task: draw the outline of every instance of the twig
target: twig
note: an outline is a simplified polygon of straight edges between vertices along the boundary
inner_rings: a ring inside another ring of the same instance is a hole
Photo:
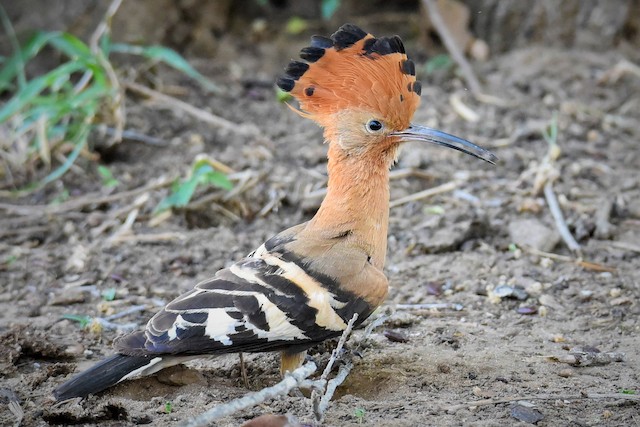
[[[144,310],[148,307],[147,306],[143,304],[144,305],[136,305],[118,313],[105,317],[104,319],[108,321],[112,321]]]
[[[460,93],[452,93],[449,98],[449,102],[453,110],[461,117],[465,120],[472,123],[478,122],[480,119],[480,115],[465,104],[462,101]]]
[[[524,396],[507,398],[493,399],[478,400],[450,406],[443,408],[449,413],[454,413],[461,409],[472,407],[491,405],[514,402],[515,401],[542,400],[570,400],[593,399],[617,399],[628,400],[636,402],[640,402],[640,395],[631,395],[606,393],[602,394],[596,393],[583,393],[579,395],[546,394],[533,396]]]
[[[332,389],[330,390],[327,378],[331,371],[335,362],[339,357],[343,347],[350,334],[353,327],[358,318],[358,313],[355,312],[342,334],[336,347],[332,352],[331,357],[324,370],[319,380],[315,381],[316,386],[312,392],[311,398],[315,417],[317,421],[321,421],[328,405],[328,403],[338,385],[342,383],[348,374],[352,366],[350,366],[339,383],[336,382],[332,383]]]
[[[153,99],[164,104],[170,108],[183,111],[199,120],[210,124],[221,129],[237,134],[256,137],[260,136],[258,129],[252,125],[246,124],[237,124],[196,107],[178,99],[149,88],[145,86],[132,82],[125,82],[124,86],[128,89]]]
[[[339,386],[345,381],[353,366],[353,362],[348,362],[340,367],[339,371],[335,378],[327,382],[325,392],[317,406],[317,410],[314,405],[314,411],[316,415],[316,420],[321,421],[322,417],[326,410],[338,386]]]
[[[481,84],[474,73],[472,68],[449,31],[441,15],[435,0],[422,0],[428,11],[430,20],[438,33],[443,43],[449,52],[451,56],[458,65],[463,76],[474,96],[482,92]]]
[[[554,192],[552,183],[549,180],[544,187],[544,195],[558,230],[564,242],[571,251],[575,253],[580,253],[581,247],[574,238],[569,230],[560,207],[556,196]]]
[[[184,234],[177,232],[165,232],[161,233],[137,234],[127,234],[115,236],[114,238],[109,240],[108,243],[117,244],[125,242],[130,243],[136,243],[140,242],[145,243],[150,243],[163,242],[175,240],[184,240],[187,238]]]
[[[451,181],[444,184],[425,190],[394,200],[390,202],[390,208],[392,208],[411,202],[428,198],[432,196],[452,191],[461,185],[461,181]]]
[[[0,210],[4,210],[17,215],[28,216],[43,216],[62,213],[64,212],[78,210],[86,206],[94,204],[104,204],[139,195],[143,193],[165,187],[171,184],[173,180],[163,177],[148,184],[135,189],[118,193],[107,195],[106,196],[99,193],[93,193],[62,203],[55,205],[16,205],[0,203]]]
[[[586,261],[568,256],[547,252],[541,251],[527,245],[523,245],[519,247],[524,251],[533,255],[547,258],[559,261],[566,262],[574,263],[588,270],[615,272],[617,268],[609,267],[604,265]]]
[[[339,356],[354,325],[358,318],[358,313],[354,313],[353,317],[351,319],[347,325],[340,338],[337,345],[333,351],[332,350],[332,355],[323,372],[320,379],[325,381],[331,371],[335,362]]]
[[[249,384],[248,379],[245,362],[243,354],[243,352],[238,352],[239,356],[241,368],[241,374],[244,384],[247,389],[249,389]]]
[[[115,131],[110,141],[109,145],[121,141],[126,116],[123,92],[114,69],[101,49],[99,45],[100,38],[105,34],[110,33],[112,19],[122,3],[122,0],[113,0],[105,13],[104,17],[90,38],[89,45],[92,52],[98,59],[101,66],[105,69],[111,85],[115,92],[113,99],[115,126]]]
[[[195,427],[211,425],[212,422],[241,410],[252,407],[275,397],[288,394],[290,390],[297,387],[308,377],[316,371],[317,367],[315,363],[310,361],[301,367],[286,375],[282,381],[272,387],[268,387],[257,392],[250,393],[240,398],[224,404],[216,406],[205,412],[191,419],[184,425],[187,427]]]
[[[415,309],[419,310],[432,309],[449,309],[457,311],[460,311],[464,309],[464,306],[462,304],[454,303],[424,303],[420,304],[398,304],[394,307],[399,310],[410,309],[408,310]]]
[[[100,325],[103,329],[114,330],[124,332],[131,332],[139,328],[140,325],[137,323],[129,323],[119,324],[105,319],[105,318],[98,317],[93,319],[93,321]]]
[[[164,147],[170,144],[165,140],[141,133],[134,130],[122,130],[122,138],[127,140],[139,142],[148,145],[153,146]],[[99,126],[98,130],[103,132],[107,135],[112,136],[116,135],[117,129],[110,127],[103,127]]]
[[[628,242],[620,241],[613,241],[609,242],[611,246],[615,247],[619,249],[640,253],[640,245],[636,245],[632,243]]]

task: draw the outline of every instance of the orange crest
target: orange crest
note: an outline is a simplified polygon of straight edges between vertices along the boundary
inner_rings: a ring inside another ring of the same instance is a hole
[[[401,130],[407,128],[414,113],[420,102],[421,84],[415,78],[415,65],[406,55],[402,41],[398,36],[377,38],[352,24],[345,24],[329,38],[318,36],[311,37],[311,46],[302,49],[300,57],[308,62],[292,61],[286,69],[286,75],[277,80],[277,85],[282,89],[291,93],[300,103],[300,113],[324,126],[330,124],[335,113],[346,109],[367,111],[377,115],[394,129]]]

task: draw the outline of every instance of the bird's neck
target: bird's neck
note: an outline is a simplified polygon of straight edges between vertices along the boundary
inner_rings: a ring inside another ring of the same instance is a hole
[[[328,155],[328,171],[329,177],[327,194],[314,218],[309,223],[309,227],[322,234],[329,236],[347,234],[352,241],[368,253],[373,265],[381,269],[384,265],[386,255],[389,212],[389,161],[379,154],[349,155],[336,144],[330,144]]]

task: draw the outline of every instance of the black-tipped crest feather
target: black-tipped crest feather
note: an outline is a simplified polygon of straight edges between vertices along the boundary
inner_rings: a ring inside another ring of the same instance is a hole
[[[291,77],[293,80],[297,80],[309,69],[309,64],[299,61],[294,60],[288,64],[285,70],[286,75]]]
[[[341,50],[349,47],[365,37],[366,37],[367,33],[355,25],[353,24],[343,24],[331,37],[334,43],[336,50]]]

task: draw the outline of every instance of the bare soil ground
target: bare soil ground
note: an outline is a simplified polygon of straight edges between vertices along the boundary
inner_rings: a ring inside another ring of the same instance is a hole
[[[392,208],[387,271],[393,289],[381,311],[391,317],[367,339],[360,358],[326,414],[325,426],[509,425],[526,418],[540,426],[639,425],[639,404],[632,393],[640,393],[640,253],[640,149],[640,79],[632,76],[601,82],[602,75],[626,55],[621,52],[596,53],[533,48],[498,57],[478,68],[488,90],[509,104],[478,103],[466,95],[462,83],[451,75],[424,78],[423,103],[414,120],[459,135],[492,149],[501,159],[495,167],[453,151],[423,145],[406,145],[396,169],[420,171],[391,180],[392,200],[457,179],[461,182],[457,190]],[[119,193],[146,185],[159,178],[183,175],[196,155],[204,152],[238,171],[236,185],[244,190],[228,199],[223,191],[198,192],[196,205],[154,225],[150,212],[168,189],[150,189],[127,239],[112,238],[134,207],[135,197],[115,198],[70,209],[67,201],[51,212],[42,209],[63,191],[61,185],[19,201],[23,210],[7,209],[0,223],[0,336],[0,425],[11,425],[16,419],[6,402],[17,399],[24,412],[23,426],[83,425],[112,426],[146,424],[176,426],[212,406],[246,394],[236,355],[189,364],[190,369],[124,383],[83,401],[54,405],[50,392],[67,377],[111,353],[111,342],[121,331],[79,325],[61,317],[70,314],[106,317],[140,304],[146,308],[112,322],[143,325],[158,307],[248,252],[279,230],[310,218],[321,199],[307,196],[326,184],[325,153],[320,130],[275,101],[271,81],[295,50],[289,46],[284,57],[266,46],[246,50],[229,65],[221,60],[200,69],[227,88],[233,96],[208,96],[181,77],[163,73],[164,90],[237,123],[254,123],[269,141],[227,133],[167,109],[145,106],[143,98],[131,97],[128,102],[129,126],[168,142],[161,147],[126,141],[102,156],[121,183],[112,190],[103,187],[93,165],[72,171],[63,181],[72,199]],[[582,245],[584,264],[532,254],[523,243],[567,257],[574,257],[557,238],[554,223],[543,196],[531,194],[536,170],[548,150],[540,131],[554,116],[558,113],[560,156],[557,163],[560,174],[554,186],[569,226]],[[219,424],[233,426],[266,412],[291,413],[307,424],[313,420],[308,398],[287,397],[229,417]],[[276,354],[246,356],[250,389],[257,390],[279,381]],[[546,357],[565,357],[577,346],[589,352],[624,352],[623,362],[575,367]],[[466,122],[453,112],[449,99],[454,92],[481,117],[477,123]],[[399,304],[458,303],[460,310],[402,308]],[[521,298],[496,297],[495,288],[516,287]],[[473,406],[474,400],[516,398],[524,401]],[[332,343],[312,352],[319,362],[326,361]],[[106,301],[102,293],[115,288],[115,300]],[[386,337],[394,333],[403,335],[402,343]]]

